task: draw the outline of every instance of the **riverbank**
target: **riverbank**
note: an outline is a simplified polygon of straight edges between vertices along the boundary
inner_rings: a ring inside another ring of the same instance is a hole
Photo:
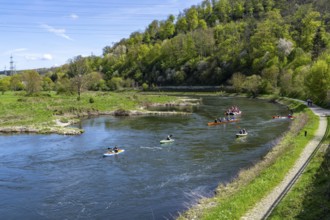
[[[317,151],[313,153],[313,156],[302,174],[289,192],[274,209],[268,219],[330,219],[330,211],[329,188],[330,178],[329,174],[330,170],[330,150],[329,146],[330,140],[329,132],[330,126],[330,118],[323,116],[328,116],[330,111],[329,110],[321,109],[322,110],[315,113],[320,115],[321,120],[327,120],[327,130],[324,139],[319,143]],[[314,106],[311,110],[315,110]]]
[[[304,165],[306,164],[309,158],[313,153],[323,138],[327,129],[327,121],[326,117],[323,117],[319,114],[312,110],[319,118],[319,124],[318,128],[315,133],[313,138],[306,146],[298,159],[293,166],[289,171],[281,183],[270,193],[260,201],[259,201],[257,205],[246,214],[242,219],[263,219],[264,217],[269,215],[273,208],[272,206],[276,204],[279,197],[280,199],[281,194],[287,190],[290,190],[287,187],[294,183],[295,179]]]
[[[298,102],[281,99],[280,102],[295,112],[296,118],[286,135],[282,138],[281,142],[270,151],[261,161],[251,168],[241,171],[238,176],[234,180],[227,184],[222,184],[216,189],[214,197],[201,199],[198,204],[195,205],[179,217],[179,219],[238,219],[245,215],[250,209],[282,181],[286,174],[298,158],[308,142],[313,138],[318,125],[318,117],[313,114],[305,105]],[[302,131],[307,131],[308,135],[306,137]]]
[[[66,95],[60,95],[53,93],[44,93],[37,96],[26,96],[24,92],[8,92],[1,95],[0,108],[0,133],[31,133],[48,134],[53,133],[67,135],[77,135],[85,132],[81,129],[69,127],[83,118],[102,115],[125,116],[154,115],[162,115],[177,114],[186,115],[190,113],[176,111],[166,112],[148,111],[147,108],[151,106],[185,106],[198,105],[198,100],[194,100],[182,97],[154,94],[141,94],[138,92],[122,92],[118,93],[112,92],[86,92],[81,96],[81,100],[77,100],[76,96]]]

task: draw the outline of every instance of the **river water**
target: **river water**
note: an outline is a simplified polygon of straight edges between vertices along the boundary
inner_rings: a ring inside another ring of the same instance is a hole
[[[290,121],[285,119],[271,119],[274,114],[289,114],[286,107],[264,101],[240,98],[206,97],[200,97],[201,104],[196,107],[184,107],[193,114],[185,116],[100,117],[83,120],[80,125],[85,131],[83,135],[75,136],[49,135],[0,135],[0,215],[2,219],[161,219],[172,219],[202,196],[211,196],[217,184],[227,182],[237,175],[238,171],[253,164],[265,155],[289,125]],[[231,105],[238,105],[243,112],[240,122],[225,125],[207,126],[207,122],[212,121],[218,116],[223,116],[223,112]],[[125,149],[124,153],[109,157],[102,157],[107,148],[115,145]],[[245,128],[249,133],[248,137],[239,140],[234,135],[240,128]],[[168,134],[172,134],[176,142],[169,144],[159,144]]]

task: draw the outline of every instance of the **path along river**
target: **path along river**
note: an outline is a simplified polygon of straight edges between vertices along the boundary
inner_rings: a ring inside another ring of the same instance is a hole
[[[290,119],[272,119],[272,115],[278,114],[285,115],[289,113],[286,107],[264,101],[239,98],[207,97],[200,97],[200,106],[183,108],[192,113],[186,116],[101,117],[83,120],[80,125],[85,131],[83,135],[75,136],[49,135],[0,135],[0,215],[2,219],[168,219],[176,218],[178,212],[183,211],[201,196],[211,196],[218,183],[230,181],[243,168],[250,166],[261,158],[275,143],[290,123]],[[207,126],[207,122],[213,121],[216,116],[222,116],[225,109],[233,105],[239,106],[243,112],[240,122],[225,125]],[[111,157],[101,157],[107,148],[115,145],[124,148],[124,153]],[[236,139],[235,134],[240,128],[246,128],[250,135],[244,139]],[[174,143],[162,145],[158,142],[169,134],[173,134]]]

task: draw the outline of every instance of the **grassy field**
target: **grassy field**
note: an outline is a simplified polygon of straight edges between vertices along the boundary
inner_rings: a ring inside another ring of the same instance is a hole
[[[227,185],[220,185],[216,191],[216,195],[211,198],[206,198],[202,200],[195,206],[182,215],[179,219],[239,219],[263,197],[282,181],[285,175],[293,165],[308,142],[312,139],[314,134],[318,127],[318,117],[313,114],[306,106],[298,103],[286,103],[288,107],[294,111],[297,117],[293,122],[290,129],[282,140],[280,144],[273,148],[273,150],[266,155],[264,159],[249,169],[241,171],[237,178]],[[301,130],[307,131],[309,135],[306,138]]]
[[[327,137],[320,149],[311,161],[302,175],[292,189],[276,208],[273,211],[269,219],[330,219],[330,152],[329,147],[330,140],[329,131],[328,129]],[[330,118],[328,118],[328,126],[329,128]]]
[[[55,93],[43,93],[36,96],[26,96],[24,92],[7,92],[0,96],[0,127],[21,126],[30,126],[34,127],[43,126],[51,126],[55,124],[55,119],[66,121],[73,118],[78,118],[85,115],[92,114],[106,114],[112,111],[120,109],[127,110],[138,110],[141,106],[145,106],[154,103],[167,103],[176,101],[178,97],[163,95],[147,95],[132,91],[133,92],[125,92],[117,93],[109,92],[105,93],[101,92],[86,92],[82,94],[80,102],[78,101],[76,96],[64,95],[58,95]]]

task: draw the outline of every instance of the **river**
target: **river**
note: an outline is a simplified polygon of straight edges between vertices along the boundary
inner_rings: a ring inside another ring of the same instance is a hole
[[[82,135],[76,136],[50,135],[0,135],[0,215],[2,219],[138,219],[173,219],[202,196],[212,196],[214,190],[219,183],[225,183],[233,179],[240,170],[253,164],[265,155],[289,126],[290,119],[272,119],[272,115],[278,114],[285,115],[289,113],[286,107],[261,100],[238,98],[227,98],[212,96],[200,96],[200,106],[182,108],[192,114],[184,116],[150,116],[116,117],[106,116],[83,120],[79,126],[86,130]],[[218,116],[223,116],[224,110],[233,105],[239,106],[243,112],[238,123],[214,126],[207,126],[207,122],[212,121]],[[115,146],[126,149],[124,153],[109,157],[102,157],[108,146]],[[245,128],[249,133],[248,138],[236,139],[235,134],[241,128]],[[176,142],[169,144],[159,144],[160,140],[164,138],[171,133]]]

